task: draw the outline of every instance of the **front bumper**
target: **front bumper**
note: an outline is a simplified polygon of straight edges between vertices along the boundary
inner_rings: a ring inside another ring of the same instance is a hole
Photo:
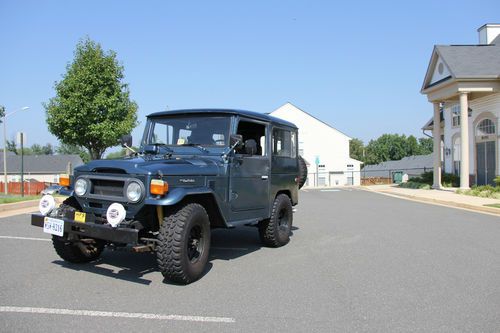
[[[66,218],[60,218],[64,220],[64,234],[77,234],[86,237],[99,239],[117,243],[136,244],[138,243],[138,230],[129,228],[114,228],[108,225],[102,225],[89,222],[82,223]],[[45,216],[41,214],[31,214],[31,225],[40,227],[44,227],[44,220]]]

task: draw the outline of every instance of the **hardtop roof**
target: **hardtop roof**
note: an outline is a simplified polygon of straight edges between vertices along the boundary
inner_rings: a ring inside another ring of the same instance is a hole
[[[234,109],[217,109],[188,109],[172,110],[153,113],[146,116],[149,118],[155,118],[164,116],[179,115],[214,114],[218,114],[237,115],[249,118],[263,121],[294,128],[296,129],[298,127],[292,123],[282,119],[265,114],[251,111]]]

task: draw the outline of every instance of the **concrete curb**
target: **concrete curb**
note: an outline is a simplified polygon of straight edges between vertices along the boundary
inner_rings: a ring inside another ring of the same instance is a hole
[[[481,206],[459,203],[451,201],[429,198],[399,193],[393,193],[395,192],[381,190],[377,191],[373,190],[368,190],[374,192],[397,197],[401,197],[416,201],[427,203],[436,204],[447,206],[454,208],[465,209],[500,216],[500,209],[490,207]]]

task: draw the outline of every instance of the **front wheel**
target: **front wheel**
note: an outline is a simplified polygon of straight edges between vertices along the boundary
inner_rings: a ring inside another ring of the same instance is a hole
[[[208,215],[204,207],[199,204],[193,203],[182,207],[170,215],[164,218],[158,237],[159,243],[157,250],[157,260],[159,269],[165,278],[170,281],[182,284],[188,284],[200,278],[208,261],[209,250],[210,246],[210,224]]]
[[[89,238],[85,239],[81,239],[78,235],[70,235],[71,239],[69,239],[53,235],[52,240],[53,246],[57,254],[66,261],[73,263],[86,263],[98,259],[104,249],[106,242],[102,240]],[[66,217],[68,215],[81,210],[81,208],[74,197],[69,197],[59,206],[57,217],[62,218]]]
[[[258,224],[260,238],[264,245],[271,247],[279,247],[289,243],[293,219],[293,211],[291,202],[289,197],[284,194],[279,194],[274,201],[270,218],[262,221]]]
[[[54,235],[53,234],[52,239],[53,246],[56,252],[60,257],[66,261],[73,263],[85,263],[93,261],[98,259],[103,250],[105,246],[105,241],[94,239],[80,239],[70,240]]]

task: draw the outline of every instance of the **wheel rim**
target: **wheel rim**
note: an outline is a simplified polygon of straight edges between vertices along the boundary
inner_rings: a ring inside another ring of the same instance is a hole
[[[279,212],[278,217],[278,228],[280,232],[287,232],[289,228],[289,215],[286,208],[282,208]]]
[[[201,226],[195,226],[190,230],[187,245],[187,252],[188,258],[190,262],[196,262],[200,258],[202,254],[204,249],[203,240],[204,240],[203,233]]]

